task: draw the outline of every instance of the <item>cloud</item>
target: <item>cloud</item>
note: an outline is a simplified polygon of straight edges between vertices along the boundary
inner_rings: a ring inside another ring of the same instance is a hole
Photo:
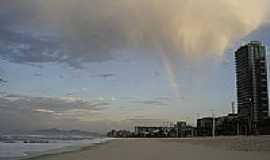
[[[145,118],[144,116],[139,116],[129,119],[124,120],[129,123],[133,126],[138,126],[136,125],[143,126],[164,126],[166,122],[167,124],[168,122],[168,120],[164,119]]]
[[[8,93],[5,91],[0,91],[0,95],[6,95]]]
[[[55,113],[55,111],[46,109],[34,109],[35,112],[39,112],[48,113]]]
[[[49,41],[49,42],[41,40],[30,35],[22,33],[17,33],[12,31],[0,29],[0,55],[2,58],[11,62],[20,63],[42,63],[49,62],[60,61],[64,60],[63,54],[57,47],[58,43],[53,40]]]
[[[209,52],[222,54],[225,48],[230,44],[232,40],[238,39],[250,33],[263,23],[269,8],[265,7],[270,4],[265,0],[206,0],[202,1],[194,0],[172,0],[168,1],[160,0],[129,0],[131,1],[121,0],[116,2],[111,0],[80,0],[70,3],[63,0],[58,1],[57,6],[53,0],[41,1],[43,7],[42,14],[48,20],[57,25],[65,28],[64,33],[67,37],[71,37],[87,44],[86,51],[88,47],[96,52],[108,52],[114,49],[131,48],[147,48],[164,47],[164,49],[173,48],[173,50],[181,50],[187,54]],[[74,9],[79,11],[74,13]],[[48,18],[53,16],[54,19]]]
[[[130,103],[140,104],[152,106],[168,106],[172,103],[179,103],[179,101],[183,101],[184,99],[184,97],[176,97],[172,96],[174,97],[166,96],[162,96],[158,97],[150,99],[144,99],[137,97],[121,97],[121,99],[129,102]]]
[[[117,75],[114,73],[103,73],[105,74],[101,74],[91,75],[91,77],[104,78],[104,79],[114,77]]]
[[[0,84],[8,83],[7,82],[7,81],[1,78],[0,79]]]
[[[143,104],[150,105],[160,105],[160,106],[164,105],[168,105],[168,104],[160,101],[154,100],[146,100],[148,101],[143,101]]]
[[[104,107],[111,104],[107,102],[92,102],[84,100],[80,98],[60,97],[34,97],[22,95],[10,94],[0,95],[0,114],[1,120],[0,127],[6,129],[15,128],[24,129],[24,127],[30,128],[33,127],[35,128],[40,125],[43,127],[53,127],[54,124],[49,123],[54,123],[58,124],[68,123],[71,121],[77,121],[78,124],[82,119],[86,117],[94,120],[94,116],[100,113],[107,108]],[[7,123],[13,124],[10,127]]]
[[[72,109],[81,109],[96,110],[100,110],[100,108],[99,107],[108,105],[111,103],[105,102],[94,102],[86,101],[80,98],[76,97],[33,97],[21,95],[11,94],[7,95],[5,95],[1,97],[0,101],[5,103],[0,104],[0,108],[6,108],[7,105],[9,107],[8,108],[16,110],[17,109],[25,110],[44,111],[48,111],[61,112]]]
[[[144,104],[145,105],[160,106],[165,106],[170,105],[168,103],[168,99],[164,99],[156,98],[157,99],[149,100],[140,100],[132,101],[132,103]]]
[[[78,53],[84,53],[87,51],[83,51],[76,47],[70,46],[63,41],[62,37],[58,37],[53,35],[33,35],[36,33],[28,32],[30,33],[19,32],[9,29],[0,29],[0,57],[5,60],[15,63],[30,64],[28,65],[38,66],[38,64],[48,63],[53,62],[60,63],[64,63],[69,65],[75,68],[83,68],[83,62],[99,62],[106,61],[112,58],[106,55],[103,58],[102,55],[96,54],[89,54],[81,55]]]
[[[34,73],[33,76],[37,77],[41,77],[42,75],[42,73],[41,73],[37,72],[39,73]]]
[[[12,62],[21,63],[39,63],[52,62],[65,63],[78,68],[82,67],[83,63],[96,62],[102,62],[110,60],[116,57],[119,50],[132,49],[156,49],[161,50],[167,53],[183,53],[189,56],[210,54],[211,55],[221,55],[235,40],[239,40],[255,30],[264,23],[268,19],[269,2],[266,0],[196,0],[172,0],[168,1],[162,0],[118,0],[117,2],[112,0],[81,0],[73,1],[59,0],[56,2],[53,0],[38,1],[34,0],[23,1],[15,0],[12,2],[5,0],[0,2],[0,49],[1,47],[0,56]]]
[[[162,100],[166,101],[170,100],[170,97],[168,96],[163,96],[155,98],[158,100]]]

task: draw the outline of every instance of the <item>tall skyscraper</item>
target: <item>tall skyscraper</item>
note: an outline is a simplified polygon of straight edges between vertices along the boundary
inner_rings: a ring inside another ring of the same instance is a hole
[[[256,124],[261,121],[268,117],[268,99],[267,76],[266,53],[265,48],[261,42],[253,41],[246,45],[242,46],[235,52],[236,66],[237,91],[238,111],[238,115],[246,127],[247,132],[252,133],[256,132]]]

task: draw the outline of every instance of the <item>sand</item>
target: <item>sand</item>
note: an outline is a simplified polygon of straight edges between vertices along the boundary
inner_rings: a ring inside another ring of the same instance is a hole
[[[30,159],[32,160],[182,160],[251,160],[270,160],[270,136],[264,137],[219,137],[214,139],[210,138],[175,139],[115,139],[105,144],[101,144],[93,147],[86,147],[79,151],[52,155],[46,155]]]

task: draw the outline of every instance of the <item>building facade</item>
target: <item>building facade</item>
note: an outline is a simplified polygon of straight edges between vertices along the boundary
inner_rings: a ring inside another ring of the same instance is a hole
[[[213,124],[213,117],[203,117],[205,118],[197,119],[197,135],[200,136],[212,136]],[[215,120],[216,122],[216,119]]]
[[[237,97],[238,105],[238,115],[241,123],[240,127],[242,132],[248,133],[252,134],[252,133],[256,132],[256,124],[262,121],[268,117],[268,99],[267,76],[266,53],[266,48],[261,44],[263,43],[255,41],[241,47],[235,52],[236,70]]]
[[[213,136],[213,133],[214,131],[216,136],[230,136],[237,135],[238,133],[237,127],[238,123],[238,118],[237,114],[227,114],[229,115],[218,117],[214,117],[216,118],[210,117],[206,117],[199,119],[197,119],[197,135],[200,136]],[[215,129],[213,132],[213,125],[215,124]],[[212,122],[215,120],[215,123]]]
[[[215,122],[216,128],[216,135],[221,136],[229,136],[238,135],[238,115],[233,113],[229,114],[225,116],[217,117],[216,120],[216,124]]]

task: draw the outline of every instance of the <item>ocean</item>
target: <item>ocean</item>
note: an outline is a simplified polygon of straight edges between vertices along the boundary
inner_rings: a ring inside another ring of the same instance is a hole
[[[79,150],[83,147],[90,146],[101,143],[104,143],[110,140],[110,138],[98,137],[94,137],[72,136],[55,136],[33,135],[24,135],[22,136],[18,135],[6,135],[0,137],[0,160],[14,160],[46,154],[52,154]]]

